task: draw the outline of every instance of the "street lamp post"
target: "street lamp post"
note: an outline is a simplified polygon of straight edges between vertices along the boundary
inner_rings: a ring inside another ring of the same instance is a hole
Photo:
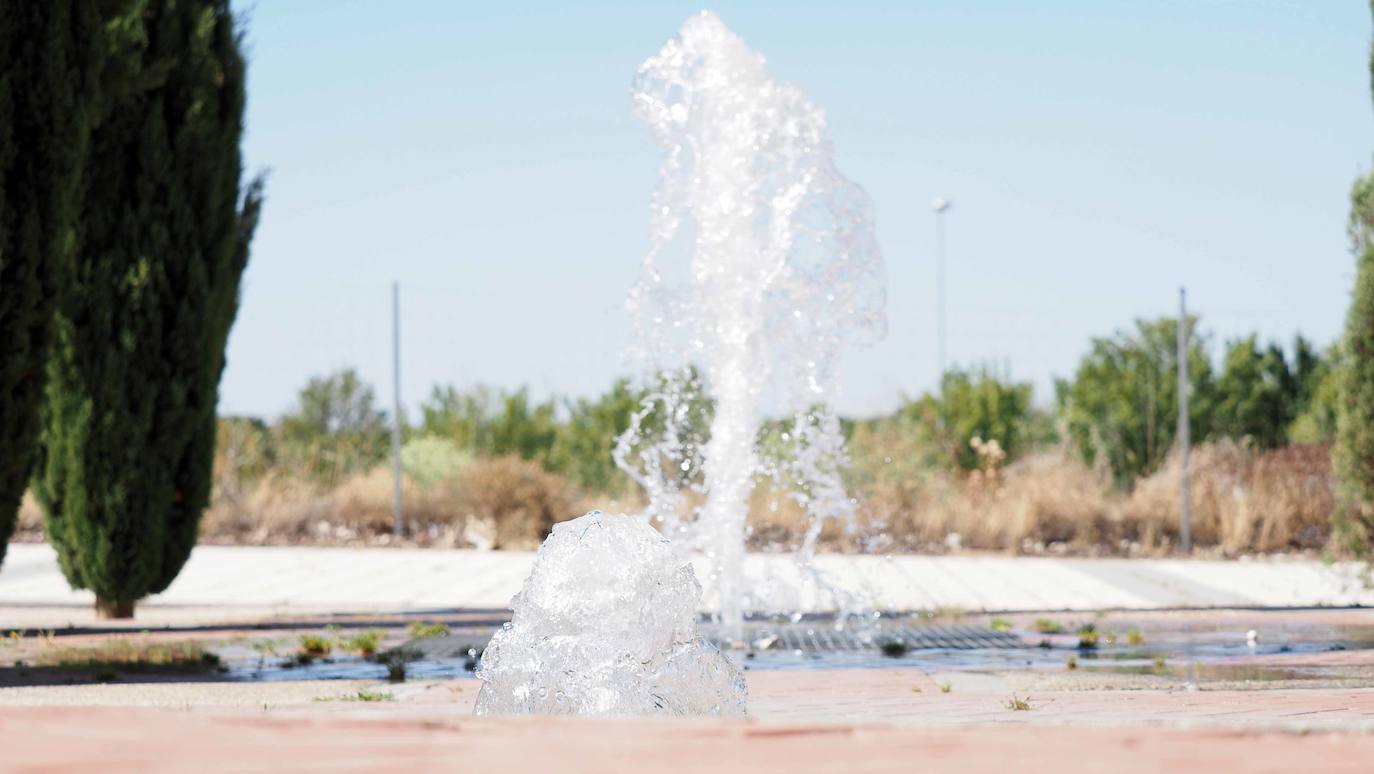
[[[393,508],[393,534],[398,538],[404,533],[404,524],[402,494],[402,479],[401,452],[402,436],[401,425],[402,419],[400,361],[400,295],[398,282],[393,282],[392,288],[393,336],[393,381],[394,413],[392,424]]]
[[[952,202],[941,195],[932,202],[932,209],[935,215],[936,233],[936,273],[937,297],[936,301],[937,323],[937,346],[938,358],[937,391],[947,368],[945,277],[945,238],[944,215],[952,206]]]
[[[1190,383],[1188,374],[1189,324],[1186,300],[1186,289],[1179,288],[1179,317],[1177,329],[1178,390],[1178,441],[1180,452],[1180,528],[1181,548],[1186,553],[1191,552],[1191,507],[1189,469],[1190,438],[1189,395]]]

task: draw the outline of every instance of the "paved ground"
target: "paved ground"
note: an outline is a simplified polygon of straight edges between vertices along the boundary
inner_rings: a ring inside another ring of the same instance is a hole
[[[1014,725],[965,729],[916,729],[881,726],[555,719],[415,718],[325,714],[288,718],[262,714],[201,714],[113,709],[28,708],[0,711],[0,735],[6,739],[6,767],[13,771],[182,772],[392,771],[567,772],[746,772],[750,774],[822,772],[958,772],[962,774],[1096,772],[1135,774],[1143,772],[1368,772],[1374,756],[1374,736],[1341,734],[1294,734],[1202,729],[1028,727]]]
[[[969,683],[941,693],[931,675],[915,670],[768,671],[750,675],[752,720],[742,722],[544,718],[474,718],[470,714],[477,683],[468,680],[395,686],[390,702],[353,703],[336,700],[358,689],[358,683],[237,684],[217,695],[201,686],[154,685],[64,686],[4,690],[7,701],[26,696],[25,707],[0,707],[0,738],[6,739],[5,769],[43,771],[80,767],[109,771],[183,771],[422,770],[610,772],[615,771],[812,772],[1025,772],[1279,771],[1368,772],[1374,757],[1374,689],[1331,691],[1054,691],[1030,696],[1031,710],[1011,710],[1000,687]],[[88,703],[107,706],[37,706]]]
[[[0,736],[4,770],[201,771],[398,771],[402,770],[720,772],[901,771],[1018,772],[1360,771],[1374,771],[1374,650],[1275,654],[1248,659],[1259,667],[1325,668],[1328,678],[1274,683],[1202,682],[1041,666],[972,671],[966,669],[750,670],[750,720],[741,722],[471,717],[477,685],[471,678],[389,685],[357,681],[219,682],[213,675],[183,683],[126,674],[116,684],[36,684],[15,680],[0,688]],[[1240,642],[1247,627],[1285,637],[1305,626],[1362,639],[1372,613],[1356,609],[1261,614],[1219,609],[1193,613],[1151,612],[1169,608],[1231,608],[1374,605],[1356,567],[1295,560],[1212,561],[828,556],[819,560],[829,577],[889,608],[1017,611],[1123,609],[1151,635],[1206,618]],[[390,639],[402,638],[406,619],[439,609],[457,625],[492,617],[520,587],[533,554],[430,550],[242,548],[200,547],[170,591],[141,605],[133,629],[178,622],[192,627],[132,636],[217,639],[289,635],[344,618],[312,617],[351,611],[391,625]],[[68,591],[46,545],[14,545],[0,574],[0,628],[92,624],[89,595]],[[750,556],[748,572],[757,588],[784,587],[797,573],[788,558]],[[63,632],[60,644],[102,641],[112,629]],[[824,610],[833,603],[821,594],[805,593],[789,601],[807,610]],[[11,658],[52,645],[32,637],[6,648]],[[390,693],[387,702],[345,701],[362,688]],[[1007,706],[1013,696],[1030,702],[1024,711]],[[1034,615],[1011,615],[1023,629]]]
[[[986,611],[1284,607],[1374,605],[1374,591],[1365,586],[1360,566],[1283,558],[1240,561],[897,556],[891,557],[823,555],[816,562],[831,581],[888,610],[915,610],[945,608]],[[174,618],[200,608],[214,608],[219,615],[237,609],[252,615],[332,611],[372,612],[505,608],[531,568],[533,553],[424,549],[358,549],[201,546],[168,591],[141,604],[143,614]],[[92,604],[89,593],[71,591],[58,571],[52,549],[44,544],[15,544],[0,569],[0,606],[8,617],[23,620],[22,607],[44,607],[80,611]],[[767,590],[763,607],[820,611],[834,608],[834,600],[802,581],[791,557],[750,555],[746,567],[749,588]]]

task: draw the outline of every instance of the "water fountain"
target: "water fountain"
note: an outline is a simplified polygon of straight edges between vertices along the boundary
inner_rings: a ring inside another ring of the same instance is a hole
[[[596,511],[556,525],[539,550],[534,570],[512,603],[513,617],[488,643],[478,675],[483,684],[475,705],[476,714],[689,715],[736,717],[745,715],[746,691],[741,673],[729,659],[697,635],[697,617],[702,591],[690,565],[645,520],[632,516],[611,516]]]
[[[616,448],[616,461],[649,495],[648,513],[632,516],[587,515],[555,526],[513,606],[513,618],[492,640],[482,659],[477,713],[742,715],[745,708],[745,686],[736,665],[697,635],[696,620],[703,596],[687,554],[707,556],[714,605],[726,639],[740,640],[745,613],[760,604],[742,575],[749,501],[757,482],[764,479],[805,508],[809,522],[797,556],[804,581],[825,587],[836,601],[847,597],[810,565],[817,539],[828,519],[853,524],[854,506],[839,477],[845,458],[838,419],[833,412],[838,357],[847,342],[878,337],[884,330],[882,265],[866,195],[835,168],[823,113],[798,88],[773,81],[760,57],[707,11],[687,20],[678,36],[641,66],[633,86],[634,106],[665,151],[661,186],[653,198],[653,244],[630,298],[648,394]],[[767,452],[759,448],[762,423],[780,417]]]
[[[839,478],[845,452],[834,408],[837,363],[844,346],[880,338],[885,332],[883,267],[867,195],[836,169],[824,114],[799,88],[772,79],[764,60],[709,11],[687,19],[679,34],[640,67],[632,87],[634,107],[664,151],[660,186],[651,201],[652,243],[628,302],[639,335],[634,354],[642,365],[648,396],[616,449],[616,462],[648,492],[648,513],[679,546],[707,557],[714,604],[727,637],[738,639],[744,614],[760,605],[742,577],[749,500],[757,481],[766,480],[804,508],[810,521],[796,557],[807,581],[827,586],[810,561],[823,525],[831,519],[853,527],[854,504]],[[777,422],[768,453],[759,451],[760,428],[767,419]],[[838,600],[844,590],[827,588]]]

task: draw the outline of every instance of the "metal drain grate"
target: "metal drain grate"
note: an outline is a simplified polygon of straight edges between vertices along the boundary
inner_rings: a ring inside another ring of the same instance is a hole
[[[455,629],[445,635],[410,640],[404,647],[420,653],[423,660],[430,661],[455,660],[465,660],[470,657],[469,648],[479,655],[497,629],[491,628],[475,628],[473,629]]]
[[[863,640],[859,632],[839,631],[828,625],[791,624],[782,626],[745,626],[745,640],[751,644],[776,634],[778,641],[771,647],[775,649],[821,652],[865,651],[874,649],[874,642],[901,640],[911,649],[969,650],[1022,648],[1026,645],[1014,634],[994,631],[973,625],[940,625],[930,624],[883,627],[880,632],[870,634],[868,641]],[[722,640],[708,632],[706,636],[718,645],[723,644]]]
[[[1015,634],[994,631],[974,625],[940,625],[932,624],[885,626],[866,643],[857,632],[836,630],[828,623],[818,622],[814,624],[745,625],[746,642],[753,643],[776,634],[778,639],[770,649],[810,652],[858,652],[875,650],[874,641],[901,640],[912,650],[933,649],[946,650],[1011,649],[1027,647]],[[425,660],[467,659],[470,647],[480,654],[493,633],[493,628],[455,630],[444,636],[413,640],[406,645],[420,652]],[[727,644],[705,624],[702,635],[719,646]]]

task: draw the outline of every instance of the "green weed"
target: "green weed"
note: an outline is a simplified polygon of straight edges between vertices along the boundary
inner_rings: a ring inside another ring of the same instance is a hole
[[[1033,709],[1029,696],[1023,699],[1014,694],[1007,703],[1007,708],[1014,711],[1028,711]]]
[[[299,640],[301,652],[315,658],[326,656],[332,652],[334,642],[333,638],[325,636],[307,634],[300,636]]]
[[[450,633],[449,627],[444,622],[419,621],[411,624],[408,628],[408,632],[411,639],[420,639],[445,636]]]
[[[361,632],[341,641],[340,644],[344,649],[355,652],[364,657],[372,657],[377,653],[384,636],[384,631],[374,629]]]
[[[1078,648],[1086,650],[1098,648],[1099,642],[1099,634],[1094,623],[1088,623],[1079,628],[1078,635]]]

